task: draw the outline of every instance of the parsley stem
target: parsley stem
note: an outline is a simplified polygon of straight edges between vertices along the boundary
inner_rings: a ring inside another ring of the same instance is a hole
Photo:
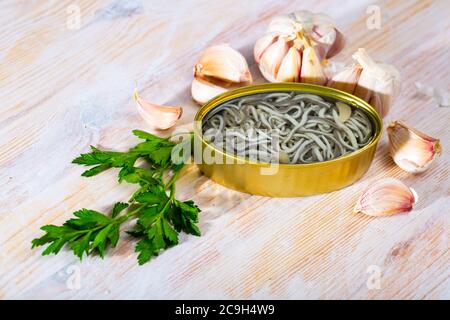
[[[93,228],[81,230],[76,231],[71,233],[72,234],[79,234],[84,233],[91,232],[95,231],[104,227],[104,225],[101,225]]]
[[[118,220],[120,224],[126,221],[138,213],[142,208],[142,206],[141,206],[136,209],[132,211],[131,211],[125,215],[124,215],[118,219]]]
[[[174,174],[166,185],[165,187],[167,189],[165,190],[170,189],[172,192],[172,186],[174,186],[174,184],[178,177],[180,171],[178,171],[175,173]]]

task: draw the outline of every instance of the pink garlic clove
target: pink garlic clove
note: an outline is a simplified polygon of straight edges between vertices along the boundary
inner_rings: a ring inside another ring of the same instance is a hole
[[[191,85],[191,94],[193,98],[197,103],[201,104],[205,103],[216,96],[228,91],[228,90],[220,86],[213,84],[202,78],[194,78],[194,79]]]
[[[259,64],[259,68],[264,78],[270,82],[276,82],[277,73],[280,66],[283,60],[289,49],[285,39],[281,37],[266,49],[262,56]]]
[[[323,85],[327,82],[327,78],[325,74],[323,66],[318,57],[313,47],[308,46],[303,50],[301,72],[301,81],[307,83]]]
[[[159,130],[165,130],[170,128],[175,125],[176,121],[181,117],[182,113],[182,108],[177,106],[164,106],[148,102],[141,98],[138,94],[138,92],[136,88],[133,95],[136,102],[137,109],[141,117],[152,127]]]
[[[441,147],[439,139],[433,138],[411,127],[400,121],[394,121],[389,124],[387,131],[390,144],[390,152],[394,161],[399,167],[408,172],[415,173],[422,172],[426,170],[441,152]]]
[[[262,56],[268,47],[274,43],[277,39],[279,34],[273,33],[264,36],[257,40],[257,41],[254,48],[254,57],[256,62],[259,63],[261,59]]]
[[[277,82],[298,82],[300,77],[301,63],[301,57],[299,53],[295,48],[291,47],[286,55],[283,60],[279,68],[276,78]]]
[[[386,178],[376,181],[363,191],[354,208],[353,213],[362,213],[367,215],[376,217],[383,216],[387,216],[411,211],[418,198],[417,194],[398,179],[390,178]]]
[[[252,77],[245,59],[240,53],[229,46],[230,45],[222,44],[207,48],[203,53],[200,59],[194,68],[194,77],[210,77],[233,83],[241,83],[245,82],[252,83]]]

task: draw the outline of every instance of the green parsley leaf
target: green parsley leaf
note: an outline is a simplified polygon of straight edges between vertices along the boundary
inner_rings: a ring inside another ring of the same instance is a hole
[[[73,213],[78,218],[73,218],[68,220],[65,225],[73,227],[77,229],[89,229],[95,226],[104,226],[112,222],[112,218],[93,210],[82,209]]]
[[[82,175],[82,176],[86,177],[90,177],[98,174],[112,167],[111,166],[110,164],[101,164],[83,172]]]
[[[182,231],[186,233],[195,235],[200,237],[201,233],[197,226],[198,220],[198,214],[201,210],[193,203],[194,202],[190,200],[184,202],[176,201],[174,208],[169,212],[169,217],[176,230],[179,232]]]
[[[112,218],[115,218],[121,212],[125,209],[129,207],[129,205],[128,203],[118,202],[114,205],[112,212]]]
[[[70,247],[73,251],[76,256],[81,260],[84,253],[88,254],[89,252],[89,244],[92,232],[93,231],[90,231],[86,233],[87,234],[80,236],[82,237],[76,238],[76,237],[71,240],[70,241]]]
[[[72,163],[89,166],[94,165],[108,165],[111,167],[120,167],[127,166],[132,167],[139,156],[139,154],[131,152],[122,152],[102,151],[96,148],[91,146],[92,151],[91,153],[83,154],[73,160]]]
[[[167,138],[162,138],[152,134],[146,132],[141,130],[133,130],[132,133],[137,137],[144,140],[149,141],[156,141],[163,144],[168,142],[170,143]]]
[[[156,186],[150,186],[147,192],[142,193],[135,197],[135,201],[142,204],[147,205],[151,205],[158,204],[162,202],[167,201],[167,195],[165,191],[162,186],[158,185]]]
[[[99,232],[97,234],[94,239],[92,246],[92,250],[97,248],[99,253],[102,258],[104,257],[107,241],[107,237],[110,231],[114,224],[110,224],[104,228]]]
[[[158,254],[154,249],[152,245],[152,241],[146,238],[144,238],[138,242],[135,248],[135,252],[138,252],[138,265],[142,265],[147,262],[154,256],[158,255]]]
[[[162,225],[165,238],[172,244],[170,245],[174,245],[178,244],[178,233],[174,230],[166,219],[163,219],[162,221]]]

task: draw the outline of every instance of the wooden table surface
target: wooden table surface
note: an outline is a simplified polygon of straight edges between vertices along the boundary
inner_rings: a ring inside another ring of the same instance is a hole
[[[369,28],[366,22],[372,1],[233,1],[88,1],[10,1],[0,3],[0,281],[0,298],[64,299],[175,298],[308,298],[354,299],[379,298],[450,299],[449,211],[449,131],[450,109],[438,106],[432,99],[416,94],[414,81],[450,89],[448,1],[382,1],[377,4],[381,14],[380,29]],[[41,249],[30,250],[30,240],[42,234],[38,227],[49,223],[60,224],[82,207],[107,211],[115,201],[127,199],[135,187],[117,184],[114,170],[89,179],[79,176],[84,169],[69,162],[92,145],[122,150],[138,142],[131,134],[132,129],[150,130],[139,116],[132,100],[132,92],[137,80],[141,96],[158,103],[182,105],[185,109],[179,125],[189,125],[199,107],[189,97],[192,68],[201,51],[208,46],[224,42],[241,51],[249,61],[256,82],[263,82],[252,57],[253,43],[264,31],[271,16],[304,8],[331,15],[346,36],[348,46],[333,60],[350,63],[350,56],[359,47],[364,47],[378,59],[395,64],[402,74],[402,91],[386,121],[400,119],[442,141],[443,154],[426,173],[414,175],[401,171],[387,154],[386,133],[380,142],[373,165],[362,180],[343,190],[313,197],[282,199],[253,196],[228,190],[204,177],[195,166],[190,166],[178,184],[178,197],[194,199],[203,210],[199,219],[203,237],[182,236],[181,243],[143,266],[137,266],[133,240],[126,237],[105,259],[90,257],[80,262],[66,249],[56,256],[41,257]],[[370,181],[389,176],[399,178],[418,192],[419,200],[412,213],[384,218],[372,218],[350,213],[361,190]],[[74,17],[78,9],[80,13],[79,28]]]

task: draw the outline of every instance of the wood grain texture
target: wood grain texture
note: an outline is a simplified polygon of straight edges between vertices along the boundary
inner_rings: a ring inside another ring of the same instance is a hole
[[[129,299],[146,298],[311,298],[352,299],[379,298],[450,299],[449,215],[450,211],[449,176],[449,108],[438,107],[431,99],[415,94],[414,80],[450,89],[448,1],[379,1],[382,17],[381,30],[369,30],[366,25],[368,1],[234,1],[121,1],[10,1],[0,2],[0,210],[0,298],[64,299],[69,298]],[[198,108],[191,100],[189,90],[193,66],[201,51],[209,45],[226,42],[246,55],[257,83],[263,81],[252,59],[253,43],[264,31],[271,16],[299,9],[324,12],[334,17],[347,39],[347,47],[333,60],[349,63],[351,54],[359,47],[364,47],[378,59],[395,64],[402,74],[402,91],[386,121],[400,119],[442,140],[443,154],[429,170],[419,175],[407,174],[395,166],[388,154],[385,134],[380,144],[372,167],[362,180],[341,191],[313,197],[281,199],[252,196],[228,190],[202,176],[196,167],[190,166],[179,182],[178,197],[195,199],[202,210],[200,225],[203,237],[182,236],[180,245],[165,252],[144,266],[137,266],[133,240],[125,239],[104,261],[95,256],[79,262],[66,250],[57,256],[40,257],[41,250],[30,250],[30,241],[41,234],[39,228],[42,224],[64,222],[75,209],[86,207],[107,211],[115,201],[127,199],[134,186],[117,185],[114,172],[108,172],[91,179],[79,177],[83,169],[69,163],[73,158],[93,145],[120,150],[136,142],[129,132],[134,128],[148,129],[137,113],[131,97],[135,81],[139,84],[141,96],[156,102],[183,105],[185,110],[179,125],[189,125]],[[397,177],[416,190],[421,198],[410,214],[384,218],[371,218],[350,213],[362,188],[369,182],[386,176]],[[73,30],[67,28],[68,5],[80,6],[81,28]],[[380,289],[370,289],[367,283],[374,267],[381,272]],[[70,284],[75,273],[80,275],[80,287]]]

